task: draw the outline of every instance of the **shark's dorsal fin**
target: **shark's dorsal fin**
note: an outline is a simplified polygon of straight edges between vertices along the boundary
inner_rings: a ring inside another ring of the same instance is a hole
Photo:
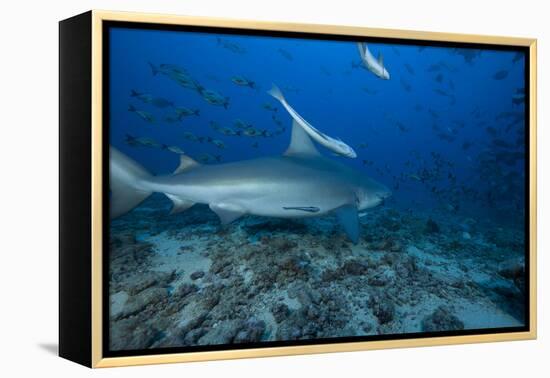
[[[288,156],[321,156],[321,155],[314,145],[313,142],[304,129],[293,119],[292,125],[292,129],[291,138],[289,146],[283,155]]]
[[[382,53],[379,53],[378,58],[378,62],[382,67],[384,64],[384,59]]]
[[[178,167],[173,173],[174,175],[177,174],[187,171],[197,166],[200,166],[200,164],[188,156],[184,154],[180,155],[180,163]]]

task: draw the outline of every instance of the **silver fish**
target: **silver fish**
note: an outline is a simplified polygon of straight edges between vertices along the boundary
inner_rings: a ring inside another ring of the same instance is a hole
[[[154,123],[154,118],[151,113],[141,110],[136,109],[133,105],[129,105],[128,111],[132,112],[138,115],[140,118],[149,123]]]
[[[223,106],[227,110],[229,106],[229,97],[222,96],[222,95],[215,91],[199,87],[198,89],[199,93],[203,98],[204,100],[213,105]]]

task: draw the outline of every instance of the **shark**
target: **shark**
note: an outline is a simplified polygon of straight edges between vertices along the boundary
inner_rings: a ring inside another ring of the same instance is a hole
[[[363,63],[366,68],[378,77],[385,80],[390,80],[390,75],[386,68],[385,68],[382,54],[379,54],[378,59],[374,57],[368,48],[367,44],[359,42],[357,44],[360,56]]]
[[[246,215],[281,218],[302,218],[335,215],[350,240],[354,243],[358,242],[360,234],[359,218],[365,210],[378,206],[392,194],[389,189],[356,169],[321,154],[302,126],[293,120],[290,144],[281,156],[271,156],[213,165],[202,165],[186,155],[181,155],[179,165],[173,174],[154,176],[138,163],[111,145],[109,151],[110,183],[110,218],[114,219],[130,211],[153,193],[164,193],[173,203],[171,214],[179,213],[198,203],[208,205],[211,210],[217,214],[222,224],[227,224]]]

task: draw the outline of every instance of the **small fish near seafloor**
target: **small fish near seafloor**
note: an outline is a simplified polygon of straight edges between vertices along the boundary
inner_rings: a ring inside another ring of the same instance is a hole
[[[151,113],[149,113],[145,111],[136,109],[133,105],[129,105],[128,110],[130,112],[137,114],[140,118],[149,123],[154,123],[154,118]]]
[[[127,134],[126,135],[126,139],[125,141],[128,145],[136,147],[138,146],[147,147],[158,148],[162,147],[162,145],[154,140],[150,138],[142,137],[135,137],[131,135]]]
[[[229,106],[229,97],[226,97],[217,92],[213,90],[207,89],[199,86],[197,90],[203,99],[209,103],[213,105],[219,106],[223,106],[227,110]]]
[[[375,95],[379,92],[376,90],[374,90],[364,86],[364,87],[361,88],[364,92],[370,95]]]
[[[512,103],[515,105],[520,105],[524,103],[525,103],[525,96],[517,95],[512,98]]]
[[[151,62],[148,62],[150,68],[152,72],[153,76],[155,76],[160,73],[161,74],[167,75],[174,74],[182,74],[187,75],[187,70],[184,68],[174,64],[166,64],[164,63],[157,66]]]
[[[273,114],[272,117],[273,122],[277,124],[280,128],[282,125],[282,121]]]
[[[473,65],[475,59],[481,55],[482,50],[469,48],[454,48],[454,53],[463,57],[465,62],[471,65]]]
[[[221,126],[217,123],[213,121],[212,120],[209,124],[210,127],[216,131],[226,136],[240,136],[241,134],[240,130],[235,130],[228,127],[222,126]]]
[[[169,123],[175,123],[180,121],[180,118],[177,116],[170,115],[166,115],[163,117],[163,121]]]
[[[523,59],[524,59],[525,53],[521,52],[516,52],[512,60],[512,63],[515,63]]]
[[[505,79],[508,75],[508,71],[506,70],[499,70],[501,71],[497,71],[493,76],[493,79],[497,80],[501,80]]]
[[[246,49],[238,44],[234,42],[218,37],[216,38],[217,44],[228,50],[234,53],[240,54],[244,54],[246,53]]]
[[[290,52],[281,48],[280,47],[277,51],[286,59],[292,62],[293,58]]]
[[[151,69],[153,76],[160,74],[164,75],[182,87],[194,90],[198,90],[200,86],[187,72],[185,69],[173,64],[161,64],[157,66],[150,62],[149,61],[149,65]]]
[[[268,111],[273,112],[277,112],[278,110],[278,108],[274,107],[270,104],[268,103],[264,103],[262,106],[262,108]]]
[[[183,138],[187,140],[194,141],[201,143],[204,141],[204,137],[201,137],[197,136],[191,132],[187,131],[183,133]]]
[[[234,122],[234,126],[240,129],[244,129],[249,128],[253,126],[252,124],[244,121],[240,119],[236,119]]]
[[[179,213],[198,203],[208,204],[211,210],[217,214],[224,225],[247,214],[281,218],[301,218],[335,214],[348,237],[354,243],[359,242],[359,212],[379,205],[392,194],[387,187],[373,180],[361,172],[343,164],[320,155],[306,131],[294,120],[290,145],[282,156],[267,157],[215,165],[202,165],[185,155],[180,155],[180,165],[171,176],[153,176],[140,165],[111,146],[110,151],[111,217],[116,218],[130,211],[155,192],[164,193],[173,203],[172,213]]]
[[[176,107],[175,110],[176,115],[177,115],[179,120],[183,119],[184,117],[193,116],[200,116],[200,112],[199,109],[191,109],[184,107]]]
[[[218,163],[222,161],[222,156],[220,155],[214,155],[206,153],[202,153],[204,154],[200,154],[197,158],[198,161],[202,163],[209,163],[218,162]]]
[[[144,102],[144,103],[148,103],[153,105],[159,108],[163,108],[170,107],[174,106],[174,103],[170,101],[160,97],[154,97],[153,95],[146,93],[141,93],[135,90],[131,90],[131,97],[135,97]]]
[[[255,83],[255,82],[240,76],[235,76],[231,79],[233,83],[237,85],[242,86],[248,87],[254,89],[256,88]]]
[[[217,147],[217,148],[224,149],[226,146],[224,142],[218,139],[214,139],[210,137],[207,137],[206,140],[210,143]]]
[[[520,105],[524,103],[525,103],[525,89],[523,88],[517,88],[515,93],[513,97],[512,98],[512,103],[515,105]]]
[[[245,129],[238,135],[243,135],[249,137],[267,137],[271,136],[271,135],[268,130],[259,130],[253,127],[249,127]]]
[[[357,155],[351,147],[342,141],[333,138],[319,131],[310,124],[303,118],[289,105],[280,89],[274,84],[271,89],[267,92],[272,96],[279,101],[291,116],[296,124],[302,127],[306,133],[318,143],[337,154],[356,159]]]
[[[412,89],[412,85],[403,78],[401,76],[400,80],[400,84],[405,91],[410,92]]]

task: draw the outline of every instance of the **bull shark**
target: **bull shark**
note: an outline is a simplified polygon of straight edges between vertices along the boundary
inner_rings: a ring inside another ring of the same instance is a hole
[[[391,194],[388,188],[349,166],[321,155],[304,129],[294,119],[290,143],[283,155],[246,160],[215,165],[202,165],[185,155],[181,155],[179,167],[170,175],[154,176],[136,162],[111,146],[109,159],[110,169],[110,218],[116,218],[130,211],[154,192],[164,193],[173,203],[172,214],[182,212],[197,203],[206,204],[218,215],[222,224],[227,224],[247,214],[260,216],[282,218],[303,218],[335,214],[350,240],[356,244],[359,237],[359,212],[379,205]]]
[[[360,56],[363,63],[366,68],[378,77],[382,79],[389,80],[390,78],[390,74],[384,66],[383,57],[380,53],[378,59],[374,57],[368,48],[367,44],[359,42],[357,44]]]

